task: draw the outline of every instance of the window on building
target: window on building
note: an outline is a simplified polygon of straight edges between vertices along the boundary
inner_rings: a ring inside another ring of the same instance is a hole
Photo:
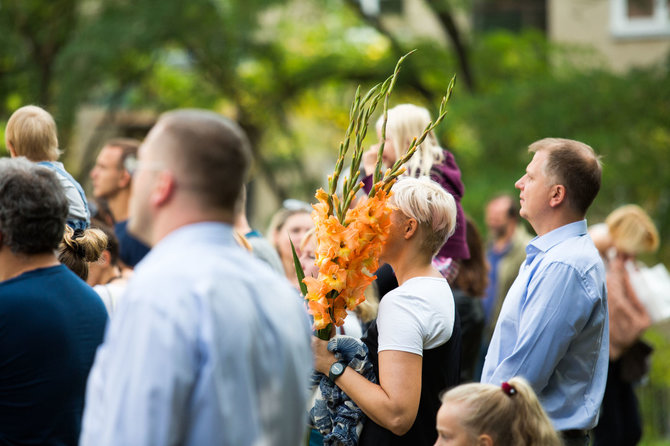
[[[613,36],[621,38],[647,38],[670,36],[670,0],[611,0],[611,29]]]

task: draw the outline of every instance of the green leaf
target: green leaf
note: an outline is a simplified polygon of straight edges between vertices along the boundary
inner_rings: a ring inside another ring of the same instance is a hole
[[[306,286],[303,282],[305,275],[294,246],[289,236],[289,239],[291,246],[294,264],[298,281],[300,285],[300,290],[304,298],[308,291]]]

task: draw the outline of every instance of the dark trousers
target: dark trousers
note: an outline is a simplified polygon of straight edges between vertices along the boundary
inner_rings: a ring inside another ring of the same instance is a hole
[[[642,435],[642,429],[637,399],[631,382],[624,381],[621,376],[620,361],[609,362],[607,382],[598,424],[593,431],[596,446],[636,446],[640,440]]]

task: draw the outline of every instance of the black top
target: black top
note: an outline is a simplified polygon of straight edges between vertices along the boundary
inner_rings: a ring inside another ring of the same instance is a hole
[[[397,436],[367,418],[359,440],[359,446],[375,446],[382,445],[433,446],[437,439],[436,422],[436,416],[441,404],[439,397],[443,391],[459,384],[460,380],[461,335],[460,318],[456,310],[452,335],[446,343],[436,348],[423,351],[421,396],[417,416],[411,429],[404,436]],[[366,335],[363,339],[369,350],[369,358],[373,363],[375,375],[379,378],[378,361],[378,333],[376,321],[370,327]]]
[[[474,371],[478,359],[485,326],[485,317],[482,302],[480,298],[473,298],[466,294],[459,288],[453,287],[452,290],[456,304],[456,308],[461,320],[462,347],[461,364],[461,382],[470,382],[474,380]]]
[[[80,432],[86,382],[98,345],[102,342],[107,316],[105,308],[97,293],[63,265],[28,271],[15,278],[0,283],[0,392],[0,444],[45,445],[77,445]]]
[[[119,243],[119,257],[124,264],[134,268],[143,258],[149,252],[150,248],[137,239],[128,232],[127,227],[128,220],[117,222],[114,226],[114,231]]]

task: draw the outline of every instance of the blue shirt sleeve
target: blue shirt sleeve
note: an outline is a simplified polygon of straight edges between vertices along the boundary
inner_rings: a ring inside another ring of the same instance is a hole
[[[559,262],[547,264],[543,270],[535,272],[528,286],[528,292],[522,307],[516,316],[516,320],[507,320],[502,323],[518,324],[518,337],[512,351],[497,366],[488,382],[499,383],[516,376],[523,376],[538,393],[545,388],[559,361],[565,356],[576,333],[581,332],[591,316],[596,303],[584,281],[573,267]]]

